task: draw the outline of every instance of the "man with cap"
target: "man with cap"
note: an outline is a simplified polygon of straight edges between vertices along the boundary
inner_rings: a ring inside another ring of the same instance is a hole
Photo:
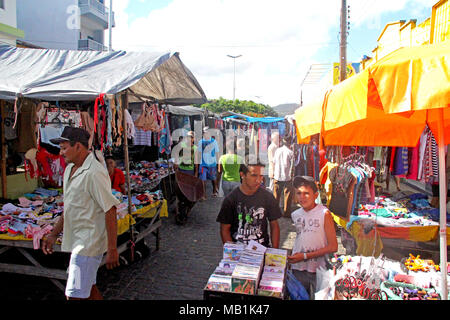
[[[204,197],[202,200],[206,200],[206,180],[210,180],[212,184],[213,188],[213,196],[216,197],[218,192],[218,188],[216,180],[217,174],[217,165],[219,161],[219,154],[220,150],[218,145],[215,139],[211,135],[209,131],[209,127],[205,127],[203,130],[203,138],[199,142],[197,148],[199,156],[199,160],[200,164],[198,174],[203,183]]]
[[[62,246],[62,251],[71,252],[71,256],[68,271],[68,278],[65,293],[68,299],[102,299],[102,296],[96,286],[96,275],[104,254],[106,251],[105,263],[109,270],[119,265],[119,257],[117,249],[117,225],[116,206],[121,203],[112,195],[110,178],[106,169],[88,149],[89,133],[85,130],[80,128],[66,127],[59,138],[50,141],[60,145],[60,153],[68,164],[64,173],[64,212],[42,245],[42,249],[45,254],[51,254],[58,235],[63,231]]]
[[[320,267],[325,268],[325,259],[326,255],[337,251],[338,246],[333,218],[327,207],[315,201],[318,195],[318,188],[316,183],[312,177],[308,176],[298,176],[293,179],[294,193],[294,198],[302,207],[292,212],[291,217],[295,226],[297,235],[292,250],[292,255],[288,256],[288,260],[291,265],[294,275],[310,293],[310,298],[314,297],[316,278],[316,270]]]

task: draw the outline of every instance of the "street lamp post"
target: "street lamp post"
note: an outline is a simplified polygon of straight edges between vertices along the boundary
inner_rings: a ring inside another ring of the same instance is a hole
[[[233,59],[234,68],[233,75],[233,100],[235,100],[235,87],[236,89],[235,82],[235,72],[236,68],[235,67],[235,60],[243,55],[234,56],[230,55],[226,55],[229,57]]]

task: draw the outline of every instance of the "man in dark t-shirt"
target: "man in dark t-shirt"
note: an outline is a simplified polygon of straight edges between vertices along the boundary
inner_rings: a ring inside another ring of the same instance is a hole
[[[261,188],[262,174],[265,165],[257,164],[241,164],[240,173],[242,181],[240,186],[232,191],[224,200],[216,221],[221,224],[220,229],[221,236],[223,243],[230,241],[235,242],[237,241],[247,243],[251,240],[256,241],[267,247],[279,248],[280,231],[277,219],[282,216],[281,211],[273,195],[264,188]],[[268,229],[270,225],[270,240]]]

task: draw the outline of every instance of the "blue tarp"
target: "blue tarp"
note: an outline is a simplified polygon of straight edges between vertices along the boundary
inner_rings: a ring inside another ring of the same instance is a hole
[[[243,115],[237,116],[239,115],[231,115],[233,116],[224,117],[223,119],[225,120],[229,118],[236,118],[243,119],[250,123],[258,122],[269,123],[277,122],[286,120],[282,117],[265,117],[261,118],[257,117],[252,117]]]

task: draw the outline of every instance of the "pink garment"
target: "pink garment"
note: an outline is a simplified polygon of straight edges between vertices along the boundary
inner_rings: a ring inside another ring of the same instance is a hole
[[[411,156],[408,173],[407,173],[406,177],[407,179],[418,180],[419,159],[419,143],[416,147],[412,148],[410,148],[411,152]]]
[[[17,200],[19,200],[19,206],[23,207],[27,207],[26,208],[31,206],[32,203],[33,202],[24,197],[21,197]]]
[[[39,227],[33,227],[30,225],[28,225],[25,231],[27,238],[33,238],[33,246],[35,250],[39,249],[40,247],[40,241],[44,235],[45,235],[51,232],[53,228],[54,227],[50,225],[46,225],[46,226],[42,228],[38,226]]]
[[[371,173],[371,177],[368,179],[370,191],[369,190],[370,198],[370,203],[374,203],[375,201],[375,187],[374,183],[376,176],[376,174],[374,170]]]

